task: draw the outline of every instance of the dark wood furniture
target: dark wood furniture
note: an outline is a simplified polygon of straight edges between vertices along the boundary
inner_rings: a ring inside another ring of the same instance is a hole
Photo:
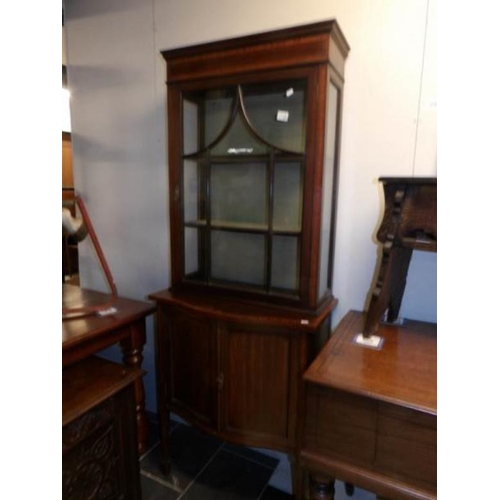
[[[377,238],[383,245],[383,251],[377,281],[372,296],[363,330],[364,336],[368,337],[377,331],[380,320],[386,313],[386,320],[391,323],[397,320],[406,283],[406,278],[413,250],[419,250],[437,252],[437,178],[402,177],[384,177],[379,180],[383,183],[385,208],[382,222],[377,233]]]
[[[66,368],[116,343],[120,343],[124,365],[134,368],[141,368],[143,347],[146,341],[145,326],[145,318],[155,311],[154,305],[146,302],[127,299],[119,297],[114,304],[117,313],[104,316],[94,315],[81,318],[67,319],[62,321],[62,361],[63,373]],[[62,290],[63,307],[72,307],[90,306],[104,303],[110,298],[108,294],[80,288],[76,286],[65,284]],[[145,453],[148,427],[144,401],[144,387],[142,379],[137,379],[134,384],[138,433],[138,448],[140,453]]]
[[[282,450],[293,455],[296,451],[298,410],[301,397],[301,373],[327,339],[331,312],[337,302],[331,292],[344,65],[349,47],[336,21],[326,22],[162,52],[167,64],[172,287],[149,296],[157,302],[157,382],[164,471],[168,470],[168,415],[171,410],[208,432],[215,433],[230,441]]]
[[[162,470],[169,471],[168,448],[169,421],[168,412],[172,411],[208,433],[219,435],[222,439],[251,446],[276,448],[294,455],[296,444],[297,417],[300,404],[300,382],[302,374],[329,335],[331,306],[318,315],[312,315],[228,299],[223,301],[216,297],[179,292],[174,293],[165,291],[152,295],[158,304],[158,331],[156,347],[158,372],[158,403],[162,450]]]
[[[65,369],[62,375],[62,497],[66,500],[95,500],[99,499],[120,500],[140,500],[141,496],[139,460],[136,443],[137,439],[134,385],[142,376],[143,372],[136,368],[126,367],[92,356]]]
[[[344,64],[349,48],[336,22],[329,22],[162,52],[167,64],[169,173],[172,269],[172,287],[176,290],[187,290],[276,304],[312,312],[327,306],[332,299],[331,288],[332,264]]]
[[[300,465],[309,475],[298,474],[299,480],[308,479],[310,499],[332,498],[334,491],[334,477],[373,491],[382,498],[419,500],[436,498],[436,426],[437,422],[436,339],[437,325],[415,321],[406,321],[402,327],[397,320],[406,283],[406,278],[413,250],[437,251],[437,178],[384,178],[380,179],[384,189],[384,216],[376,237],[384,245],[378,275],[367,313],[350,311],[342,321],[331,339],[305,374],[306,390],[305,421],[301,438]],[[383,342],[374,349],[354,341],[361,333],[366,341],[375,333]],[[297,487],[303,493],[303,484]]]
[[[436,498],[436,427],[437,423],[436,356],[436,324],[408,321],[405,326],[379,325],[378,334],[383,336],[384,344],[380,350],[360,346],[353,343],[354,336],[362,331],[365,319],[362,313],[350,310],[322,351],[305,373],[306,391],[305,418],[300,455],[300,467],[309,474],[300,476],[300,480],[310,478],[310,499],[332,498],[332,479],[336,478],[374,492],[382,497],[398,500],[428,500]]]

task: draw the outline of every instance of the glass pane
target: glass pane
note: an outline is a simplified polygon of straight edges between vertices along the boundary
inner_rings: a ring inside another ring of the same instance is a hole
[[[293,81],[282,83],[243,87],[243,103],[249,120],[256,132],[267,142],[281,149],[301,153],[305,151],[306,124],[305,111],[305,95],[306,81]]]
[[[278,230],[289,230],[300,231],[301,227],[302,209],[302,201],[303,185],[301,164],[298,162],[287,162],[285,163],[276,163],[274,177],[274,200],[273,223],[273,229]]]
[[[220,222],[265,224],[267,219],[266,200],[266,165],[262,163],[235,163],[233,164],[212,164],[211,169],[211,217],[212,223]]]
[[[239,112],[232,125],[225,135],[221,139],[211,150],[211,155],[235,155],[248,154],[267,154],[267,148],[264,143],[258,142],[250,132],[244,122]]]
[[[219,136],[228,123],[235,103],[236,89],[232,91],[225,90],[221,91],[211,91],[206,93],[204,102],[205,106],[205,113],[204,134],[205,140],[204,147],[208,146],[213,143],[215,139]]]
[[[199,106],[194,102],[184,98],[183,105],[183,126],[184,154],[190,154],[199,150],[200,148],[198,141],[199,136],[198,133],[198,114]]]
[[[335,159],[336,137],[337,104],[338,92],[335,86],[330,81],[327,99],[327,117],[325,141],[326,141],[324,158],[323,183],[322,212],[320,243],[320,269],[318,297],[321,297],[328,289],[330,285],[331,276],[329,276],[329,263],[330,247],[333,243],[331,240],[331,227],[334,178],[334,165]]]
[[[225,280],[234,282],[251,284],[262,286],[264,283],[265,265],[265,237],[261,235],[214,230],[211,234],[211,274],[213,279]]]
[[[293,291],[298,291],[298,238],[285,236],[273,236],[272,259],[271,287]]]
[[[199,208],[199,195],[200,191],[199,170],[199,166],[197,161],[189,160],[184,160],[184,167],[183,191],[184,201],[184,222],[192,222],[198,220],[200,215]]]
[[[231,91],[227,90],[212,90],[186,93],[183,97],[183,134],[184,142],[183,153],[186,155],[196,153],[212,143],[222,132],[230,120],[232,110],[234,106],[236,92],[235,89]]]
[[[200,237],[198,228],[192,228],[186,227],[184,232],[185,238],[184,244],[185,250],[184,269],[185,275],[190,275],[194,273],[198,273],[200,269],[199,266],[199,261],[198,254]]]

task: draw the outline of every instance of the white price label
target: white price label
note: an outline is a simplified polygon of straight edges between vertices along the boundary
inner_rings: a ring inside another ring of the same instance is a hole
[[[289,114],[290,113],[286,110],[278,110],[276,116],[276,120],[280,122],[288,122]]]

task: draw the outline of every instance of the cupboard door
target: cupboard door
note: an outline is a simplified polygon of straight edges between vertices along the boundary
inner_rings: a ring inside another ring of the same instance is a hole
[[[291,341],[290,336],[283,334],[244,328],[238,325],[221,325],[221,348],[224,385],[221,420],[222,430],[230,438],[244,437],[245,442],[257,446],[262,445],[269,446],[273,444],[283,447],[289,442],[289,407],[291,384],[290,376],[291,368]]]
[[[170,363],[171,377],[170,397],[171,409],[180,416],[195,422],[208,429],[216,429],[217,405],[217,384],[216,380],[217,354],[216,329],[211,321],[197,315],[181,311],[170,310],[170,350],[171,354]]]

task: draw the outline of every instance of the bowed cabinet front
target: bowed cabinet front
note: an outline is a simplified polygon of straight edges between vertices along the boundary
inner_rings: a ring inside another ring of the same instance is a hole
[[[163,449],[162,468],[168,470],[168,447],[169,413],[172,412],[208,433],[217,435],[224,440],[245,445],[277,449],[293,455],[297,441],[296,432],[301,390],[300,379],[302,374],[327,339],[329,331],[331,308],[327,308],[318,315],[305,315],[269,307],[255,306],[235,301],[220,301],[199,296],[164,291],[151,296],[157,302],[158,320],[156,341],[158,385],[158,407]]]

